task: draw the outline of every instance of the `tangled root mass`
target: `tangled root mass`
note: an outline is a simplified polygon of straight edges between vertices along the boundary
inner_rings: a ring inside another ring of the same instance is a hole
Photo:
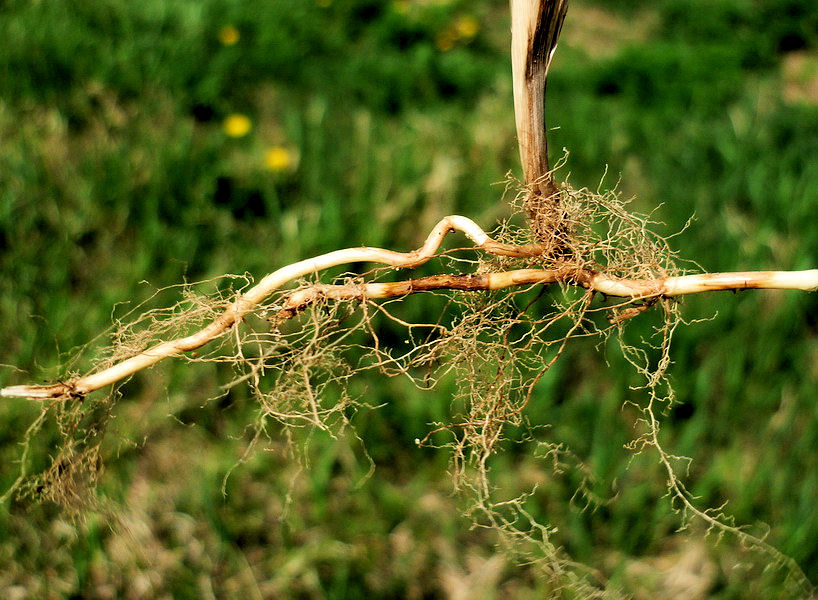
[[[421,445],[447,446],[451,451],[455,486],[468,493],[474,523],[497,530],[506,548],[541,561],[555,581],[571,580],[588,594],[596,593],[550,540],[552,531],[525,512],[524,497],[502,497],[492,482],[491,460],[513,432],[526,431],[526,407],[537,394],[537,384],[562,356],[569,342],[581,338],[618,339],[625,356],[644,377],[645,401],[640,407],[642,434],[630,444],[637,452],[652,447],[667,472],[669,489],[684,517],[702,519],[709,529],[736,535],[742,543],[764,550],[777,564],[784,564],[798,585],[809,586],[794,563],[766,544],[734,527],[721,513],[698,509],[679,478],[685,463],[662,450],[658,440],[658,413],[675,400],[667,380],[672,334],[681,321],[675,302],[667,299],[611,301],[571,283],[571,272],[593,271],[617,277],[655,279],[684,273],[666,239],[654,233],[652,218],[632,213],[619,193],[574,189],[564,184],[556,202],[522,191],[515,201],[515,215],[527,214],[528,227],[516,225],[516,216],[500,226],[494,238],[511,245],[540,244],[546,251],[529,259],[477,254],[471,249],[450,250],[439,255],[439,272],[481,274],[527,268],[556,269],[568,274],[557,290],[538,285],[499,291],[435,291],[443,310],[429,322],[408,322],[401,314],[405,298],[375,300],[351,292],[346,300],[329,299],[318,292],[305,306],[287,304],[295,292],[315,288],[317,281],[301,281],[296,289],[277,291],[203,354],[185,356],[186,360],[228,363],[236,375],[225,387],[248,386],[258,405],[258,432],[271,432],[270,421],[284,428],[317,427],[334,435],[350,425],[350,415],[366,402],[348,391],[348,380],[362,371],[375,370],[385,376],[409,377],[419,388],[430,388],[443,379],[457,383],[450,422],[432,424]],[[84,509],[93,504],[91,491],[100,473],[100,446],[115,392],[108,399],[50,403],[28,433],[29,445],[50,409],[56,413],[62,445],[50,468],[29,476],[23,456],[23,470],[13,491]],[[95,365],[99,369],[141,352],[162,340],[186,335],[214,320],[235,295],[251,284],[249,276],[229,278],[225,291],[207,296],[193,293],[193,286],[183,286],[183,299],[173,308],[139,313],[138,308],[116,323],[110,346]],[[662,316],[653,336],[640,347],[626,344],[622,333],[629,323],[648,309]],[[364,282],[395,280],[394,269],[379,268],[364,275],[343,275],[333,283],[353,290]],[[402,332],[400,344],[382,339],[384,327]],[[553,457],[565,451],[561,446],[549,446],[545,453]]]

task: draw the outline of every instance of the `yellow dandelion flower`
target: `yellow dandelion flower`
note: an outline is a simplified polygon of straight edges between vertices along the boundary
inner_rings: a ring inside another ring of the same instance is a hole
[[[271,146],[266,152],[264,156],[264,166],[271,171],[278,172],[289,170],[294,166],[295,161],[294,154],[286,148],[281,146]]]
[[[237,113],[230,114],[223,122],[223,131],[230,137],[238,138],[247,135],[252,128],[252,124],[249,118],[245,115]]]
[[[239,41],[240,37],[239,30],[235,26],[231,25],[223,26],[219,31],[218,36],[221,43],[226,46],[231,46],[235,44]]]
[[[456,33],[458,37],[465,39],[471,39],[477,34],[480,28],[480,24],[477,18],[471,15],[465,15],[458,18],[453,25],[453,29]]]

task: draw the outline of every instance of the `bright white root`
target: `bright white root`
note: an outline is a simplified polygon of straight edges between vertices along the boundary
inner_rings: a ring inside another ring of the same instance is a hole
[[[39,399],[78,398],[128,377],[165,359],[197,349],[218,338],[237,324],[271,294],[290,281],[336,266],[358,262],[380,263],[397,268],[417,267],[432,258],[448,233],[455,230],[461,231],[481,249],[491,254],[515,257],[529,257],[539,255],[542,250],[538,245],[518,246],[501,243],[492,239],[467,216],[446,216],[436,225],[420,248],[406,253],[371,247],[342,249],[285,266],[268,275],[234,301],[211,323],[192,335],[163,342],[98,372],[50,385],[17,385],[0,389],[0,396]],[[818,270],[794,271],[769,271],[703,274],[653,279],[631,279],[615,278],[591,270],[567,266],[555,269],[525,269],[474,275],[442,275],[402,282],[355,285],[317,285],[292,293],[284,310],[295,310],[319,297],[335,299],[396,297],[433,289],[494,290],[523,285],[563,282],[576,285],[610,296],[640,299],[675,296],[710,291],[758,288],[818,291]]]

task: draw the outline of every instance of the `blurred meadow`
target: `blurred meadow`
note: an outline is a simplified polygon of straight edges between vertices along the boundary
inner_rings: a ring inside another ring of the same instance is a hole
[[[0,4],[0,386],[51,379],[88,368],[109,339],[97,336],[143,300],[149,308],[178,302],[182,282],[211,281],[228,273],[260,277],[281,265],[338,248],[361,245],[413,250],[441,216],[467,214],[488,230],[509,214],[506,173],[519,174],[512,103],[507,0],[114,0],[73,2],[12,0]],[[108,428],[97,484],[98,507],[79,516],[38,497],[35,486],[0,508],[0,595],[4,598],[568,598],[533,566],[521,566],[496,548],[493,532],[473,528],[452,485],[447,452],[414,444],[452,412],[450,384],[422,392],[405,380],[367,373],[350,381],[351,391],[372,408],[352,414],[353,429],[337,437],[309,429],[266,439],[249,452],[257,409],[242,388],[220,393],[232,372],[225,366],[167,361],[125,383],[115,404],[87,398]],[[818,5],[812,0],[573,0],[549,80],[547,116],[552,161],[569,152],[561,177],[576,187],[619,187],[639,212],[652,212],[674,249],[707,271],[818,268]],[[685,298],[681,310],[689,322],[675,334],[671,379],[680,402],[663,415],[665,448],[692,459],[685,483],[703,507],[718,507],[795,560],[811,581],[818,582],[818,294],[754,291]],[[547,438],[570,449],[577,463],[557,471],[527,443],[513,444],[493,463],[498,487],[522,491],[538,486],[525,508],[555,530],[550,537],[614,598],[793,598],[767,557],[682,522],[666,495],[665,475],[651,451],[638,456],[623,446],[635,436],[641,380],[613,345],[576,341],[544,379],[528,412],[533,426],[548,425]],[[46,468],[59,450],[57,428],[75,427],[54,410],[25,458],[20,444],[41,408],[32,400],[4,400],[0,406],[0,491],[13,485],[23,457],[32,472]],[[440,305],[414,296],[403,306],[403,318],[433,321]],[[597,501],[591,506],[574,493],[585,476]],[[632,333],[649,334],[650,319]]]

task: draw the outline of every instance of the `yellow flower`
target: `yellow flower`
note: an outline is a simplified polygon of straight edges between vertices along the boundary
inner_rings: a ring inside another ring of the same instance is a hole
[[[234,25],[228,25],[221,28],[218,34],[219,39],[223,45],[227,46],[231,46],[237,43],[240,38],[240,34],[238,30]]]
[[[267,169],[275,172],[279,172],[291,169],[294,165],[295,161],[293,153],[289,150],[281,146],[271,146],[266,152],[264,156],[264,164]]]
[[[227,136],[238,138],[238,137],[242,137],[249,133],[252,127],[252,124],[249,118],[245,115],[237,113],[232,113],[223,121],[223,129]]]
[[[451,25],[437,36],[436,43],[438,49],[444,52],[450,50],[460,41],[467,43],[477,34],[480,28],[480,24],[477,18],[471,15],[463,15],[455,20]]]
[[[471,15],[466,15],[459,17],[454,23],[453,28],[459,38],[469,39],[473,38],[478,33],[480,26],[478,19]]]

